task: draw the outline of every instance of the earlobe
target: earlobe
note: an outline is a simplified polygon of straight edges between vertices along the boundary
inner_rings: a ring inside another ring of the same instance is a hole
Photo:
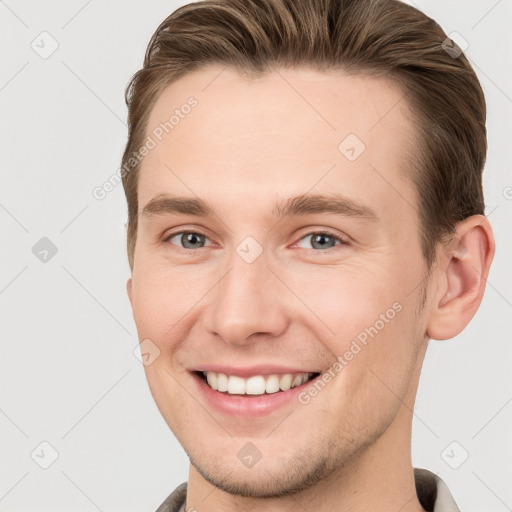
[[[495,245],[492,229],[486,217],[479,215],[474,215],[456,225],[456,233],[441,257],[444,261],[445,269],[442,274],[443,285],[439,287],[439,295],[432,306],[432,310],[427,327],[427,337],[434,339],[449,339],[460,333],[472,319],[478,308],[482,299],[490,266],[494,255]]]
[[[126,284],[127,292],[128,296],[131,304],[132,304],[132,278],[129,278],[127,281],[127,286]]]

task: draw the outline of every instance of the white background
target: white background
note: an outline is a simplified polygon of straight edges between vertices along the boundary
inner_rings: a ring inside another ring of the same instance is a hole
[[[148,389],[142,366],[132,353],[138,341],[124,287],[129,273],[125,250],[126,205],[121,184],[100,201],[91,192],[117,171],[126,139],[124,88],[131,75],[141,66],[148,40],[161,21],[183,2],[167,1],[38,1],[0,0],[2,58],[0,83],[2,143],[1,160],[0,220],[2,228],[0,293],[2,324],[0,387],[1,399],[0,510],[4,512],[117,511],[153,511],[188,474],[188,459],[159,414]],[[495,230],[498,248],[482,307],[465,332],[452,341],[430,343],[415,410],[413,445],[413,464],[437,472],[448,484],[463,512],[503,512],[512,508],[512,407],[510,321],[512,316],[510,223],[512,211],[511,139],[512,109],[511,37],[512,1],[416,1],[415,5],[437,20],[447,33],[458,32],[470,44],[466,53],[473,62],[487,96],[489,148],[485,177],[487,213]],[[58,42],[58,49],[45,60],[30,45],[45,30]],[[44,264],[31,251],[42,237],[48,237],[59,251]],[[58,459],[47,469],[42,469],[30,455],[34,450],[48,458],[51,450],[39,444],[46,440],[58,453]],[[470,456],[458,469],[450,468],[465,456]]]

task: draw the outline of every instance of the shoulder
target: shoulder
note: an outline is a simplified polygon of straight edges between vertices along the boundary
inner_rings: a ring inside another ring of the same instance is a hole
[[[184,510],[185,501],[186,499],[187,484],[188,483],[184,482],[177,487],[165,500],[158,508],[155,512],[181,512],[182,508]]]
[[[414,474],[417,494],[421,505],[428,512],[461,512],[452,495],[444,481],[438,476],[429,470],[421,468],[414,468]]]

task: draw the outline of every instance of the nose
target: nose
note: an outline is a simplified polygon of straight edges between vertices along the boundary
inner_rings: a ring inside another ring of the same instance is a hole
[[[247,263],[235,253],[229,263],[229,270],[224,276],[216,287],[204,319],[209,332],[219,337],[227,343],[238,345],[249,344],[259,339],[270,339],[278,336],[286,330],[289,321],[284,304],[285,297],[277,293],[278,283],[275,276],[268,267],[266,258],[262,254],[255,262]]]

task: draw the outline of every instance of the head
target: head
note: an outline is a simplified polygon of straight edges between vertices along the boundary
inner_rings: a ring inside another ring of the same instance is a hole
[[[304,488],[340,469],[352,467],[372,450],[392,452],[409,435],[412,407],[428,338],[452,338],[465,327],[479,306],[494,248],[490,226],[485,218],[481,179],[486,151],[485,102],[477,77],[463,54],[454,59],[442,48],[446,37],[439,25],[414,8],[394,0],[360,1],[278,1],[214,0],[185,5],[166,19],[151,38],[144,64],[128,85],[129,136],[122,163],[123,181],[128,203],[128,256],[133,275],[127,286],[140,339],[149,341],[159,356],[145,367],[150,388],[162,414],[203,478],[228,491],[248,496],[275,496]],[[200,372],[225,373],[227,367],[238,377],[312,373],[313,380],[287,392],[295,398],[263,414],[235,412],[211,405]],[[254,450],[262,459],[252,467],[241,464],[240,450]]]

